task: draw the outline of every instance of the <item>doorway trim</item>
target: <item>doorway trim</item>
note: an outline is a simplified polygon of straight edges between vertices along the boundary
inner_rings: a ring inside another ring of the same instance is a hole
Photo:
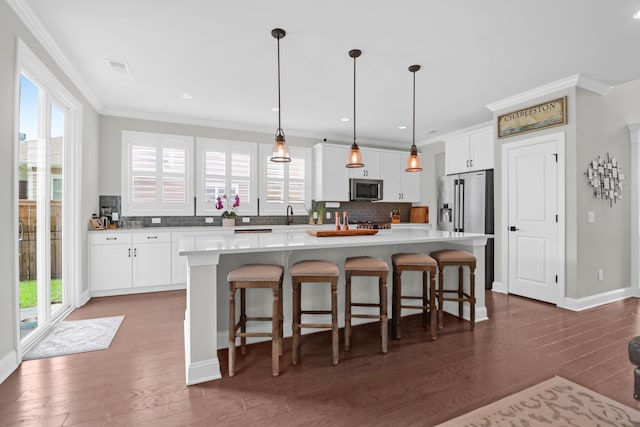
[[[14,136],[17,140],[19,130],[20,106],[20,76],[25,71],[46,89],[54,99],[60,101],[69,117],[65,124],[64,162],[70,166],[64,169],[63,191],[68,197],[63,208],[63,228],[65,235],[63,242],[63,285],[68,308],[56,314],[49,327],[39,331],[34,331],[33,338],[25,347],[21,341],[20,332],[19,292],[18,288],[19,278],[18,242],[15,238],[14,257],[14,274],[12,278],[14,287],[15,350],[18,364],[21,362],[23,354],[32,346],[54,325],[63,319],[72,310],[82,304],[82,264],[82,226],[85,222],[81,220],[81,172],[83,116],[83,106],[54,75],[21,38],[16,38]],[[19,215],[18,200],[18,175],[14,169],[14,182],[13,229],[18,230]],[[19,149],[14,151],[14,167],[18,164]]]
[[[558,164],[557,175],[557,207],[558,213],[557,257],[558,291],[556,306],[565,307],[565,179],[565,132],[563,131],[502,144],[501,149],[501,217],[502,221],[501,240],[501,279],[503,284],[500,291],[509,295],[509,262],[508,258],[509,250],[509,236],[507,231],[509,199],[509,188],[508,183],[509,171],[508,154],[509,150],[537,144],[554,139],[557,143]]]

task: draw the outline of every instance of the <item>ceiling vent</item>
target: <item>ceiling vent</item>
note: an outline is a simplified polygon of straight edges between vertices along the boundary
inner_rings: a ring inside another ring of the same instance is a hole
[[[106,60],[108,64],[112,71],[123,74],[130,74],[130,72],[129,67],[127,63],[123,61],[113,59],[109,59],[107,58]]]

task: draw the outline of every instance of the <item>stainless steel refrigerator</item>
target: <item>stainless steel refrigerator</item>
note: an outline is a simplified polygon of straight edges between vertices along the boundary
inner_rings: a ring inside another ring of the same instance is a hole
[[[443,176],[438,179],[438,199],[437,222],[438,230],[479,233],[493,235],[494,231],[494,214],[493,169],[473,172]],[[489,238],[486,246],[485,267],[485,289],[491,289],[494,278],[494,238]]]

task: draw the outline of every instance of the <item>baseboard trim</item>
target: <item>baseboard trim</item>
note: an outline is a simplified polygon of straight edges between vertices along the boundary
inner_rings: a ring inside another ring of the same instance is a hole
[[[186,385],[191,385],[198,384],[222,378],[220,367],[219,359],[217,358],[194,363],[188,363],[186,370]]]
[[[565,297],[563,301],[557,305],[558,307],[574,311],[581,311],[612,302],[632,297],[634,293],[630,287],[615,290],[578,299]]]
[[[186,283],[182,283],[178,284],[164,285],[126,288],[109,290],[95,291],[89,291],[89,297],[98,297],[109,296],[124,295],[144,293],[158,292],[176,290],[181,290],[186,289]]]
[[[0,383],[3,383],[18,367],[20,363],[16,351],[12,350],[0,359]]]
[[[506,294],[508,294],[508,288],[500,282],[494,281],[492,285],[492,291],[499,293]]]

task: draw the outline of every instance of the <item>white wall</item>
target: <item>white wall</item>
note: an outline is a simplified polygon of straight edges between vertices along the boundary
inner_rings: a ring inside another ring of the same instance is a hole
[[[6,2],[0,1],[0,150],[3,154],[0,158],[0,319],[0,379],[4,378],[6,365],[1,365],[7,356],[16,351],[16,330],[18,321],[15,317],[15,305],[17,301],[16,282],[17,254],[15,220],[16,213],[14,207],[17,193],[13,183],[16,166],[14,162],[17,137],[15,126],[15,81],[16,38],[20,37],[60,81],[83,105],[82,166],[80,177],[82,181],[80,198],[81,202],[81,215],[88,219],[97,201],[97,179],[99,166],[97,156],[98,130],[98,114],[56,64],[16,15]],[[86,289],[87,275],[84,261],[81,285]],[[82,237],[82,252],[86,254],[86,232]]]

